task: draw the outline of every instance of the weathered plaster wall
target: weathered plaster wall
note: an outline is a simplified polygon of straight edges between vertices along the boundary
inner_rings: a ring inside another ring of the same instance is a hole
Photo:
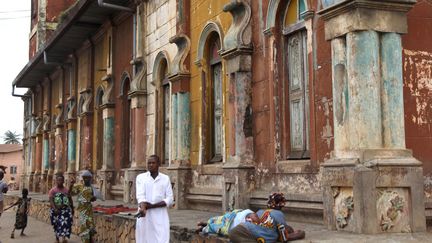
[[[96,128],[101,127],[104,125],[97,119],[98,113],[102,113],[102,109],[98,108],[97,105],[102,105],[97,103],[99,89],[101,89],[102,79],[107,73],[107,59],[109,50],[108,45],[108,38],[107,29],[106,27],[101,30],[100,36],[96,38],[94,50],[95,58],[94,56],[93,79],[94,84],[93,95],[94,105],[95,109],[94,112],[93,127],[96,129],[93,129],[93,168],[96,169],[96,168],[100,169],[97,165],[102,165],[102,153],[98,154],[98,146],[101,146],[102,141],[98,141],[98,137],[101,138],[99,132],[104,130]]]
[[[232,22],[232,18],[229,13],[223,12],[223,6],[229,2],[228,0],[219,1],[211,0],[192,0],[191,3],[190,15],[191,31],[190,35],[191,43],[190,59],[191,75],[191,94],[190,98],[191,106],[191,132],[192,136],[191,145],[191,163],[196,165],[200,163],[200,149],[202,139],[201,135],[202,127],[203,97],[202,76],[200,72],[200,68],[194,64],[198,57],[197,54],[200,36],[206,24],[210,21],[216,23],[221,27],[223,34],[225,34]],[[223,99],[224,111],[223,116],[224,124],[228,124],[227,107],[227,92],[228,87],[226,84],[227,78],[224,74],[222,77],[223,83],[222,87],[223,93]],[[227,128],[225,130],[224,143],[227,152],[229,145],[226,139]],[[207,63],[203,62],[203,69],[205,69]],[[225,73],[225,68],[223,64],[223,73]]]
[[[121,101],[122,97],[120,96],[122,85],[122,75],[127,74],[131,79],[132,71],[132,66],[130,63],[133,57],[133,16],[131,15],[123,19],[120,23],[116,23],[116,26],[113,31],[113,70],[114,88],[112,96],[116,104],[115,107],[115,147],[114,154],[115,168],[120,170],[122,162],[128,158],[123,158],[123,147],[125,143],[123,134],[123,105]]]
[[[91,77],[89,77],[89,65],[91,56],[91,52],[90,48],[86,48],[82,47],[84,48],[77,53],[78,63],[77,71],[78,75],[77,79],[78,85],[78,92],[82,91],[90,86],[90,83]]]
[[[21,149],[22,150],[12,152],[4,153],[0,153],[0,164],[8,167],[6,171],[6,174],[4,174],[4,179],[7,183],[11,181],[11,177],[14,177],[14,179],[16,183],[16,188],[8,188],[11,190],[17,189],[20,182],[20,174],[23,173],[23,162],[24,164],[23,157],[23,150]],[[10,171],[11,166],[16,166],[16,174],[11,174]]]
[[[77,1],[78,0],[47,0],[47,7],[48,5],[46,12],[46,20],[49,22],[58,22],[60,18],[64,11]]]
[[[83,44],[83,46],[77,53],[77,76],[76,80],[77,84],[77,107],[81,106],[80,105],[80,100],[86,98],[86,96],[80,92],[86,89],[91,87],[90,80],[91,80],[89,67],[90,63],[91,53],[91,49]],[[82,117],[79,117],[77,123],[77,136],[76,151],[77,155],[76,162],[77,169],[82,168],[84,159],[83,157],[88,155],[82,155],[83,151],[84,151],[83,146],[83,139],[88,138],[84,133],[88,131],[85,128],[84,122]],[[81,107],[76,110],[78,111],[83,107]]]
[[[253,11],[253,39],[254,43],[253,64],[253,94],[252,98],[254,115],[254,136],[256,164],[270,169],[270,171],[274,171],[277,161],[285,160],[287,156],[289,143],[289,111],[287,103],[287,81],[286,53],[282,27],[278,23],[280,19],[284,17],[286,5],[280,2],[276,17],[276,24],[269,38],[263,33],[266,27],[267,12],[271,1],[253,1],[252,5]],[[309,128],[310,136],[310,165],[317,171],[320,164],[330,157],[330,153],[333,148],[333,121],[331,75],[330,43],[324,40],[324,23],[315,12],[314,18],[304,21],[307,32],[307,45],[310,124]],[[308,1],[308,9],[316,11],[320,8],[319,1]],[[269,120],[271,125],[269,128]]]
[[[432,44],[432,31],[432,2],[427,0],[418,0],[415,6],[408,14],[408,34],[404,35],[402,39],[403,51],[404,92],[405,126],[407,148],[412,149],[415,157],[423,162],[425,178],[425,189],[427,198],[432,198]]]
[[[176,34],[176,0],[158,0],[156,1],[148,1],[145,14],[146,23],[145,40],[146,70],[147,68],[147,90],[148,94],[147,99],[147,135],[146,133],[147,143],[146,152],[147,156],[156,153],[155,137],[156,121],[156,115],[155,111],[156,107],[156,99],[155,90],[156,80],[152,80],[154,76],[153,72],[155,65],[160,65],[154,61],[159,53],[164,52],[169,58],[168,62],[171,62],[177,52],[177,49],[175,45],[169,43],[169,39]]]

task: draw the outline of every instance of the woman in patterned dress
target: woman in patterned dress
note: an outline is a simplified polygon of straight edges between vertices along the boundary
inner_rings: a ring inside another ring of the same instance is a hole
[[[77,195],[77,199],[78,203],[77,208],[79,215],[79,234],[81,238],[83,243],[89,243],[93,242],[93,237],[96,233],[93,213],[92,202],[96,200],[93,187],[91,185],[92,174],[86,170],[81,174],[84,184],[74,185],[75,181],[71,179],[70,191],[72,195]]]
[[[70,238],[72,225],[73,215],[73,204],[68,189],[64,187],[64,175],[60,173],[56,175],[56,186],[52,188],[49,192],[50,210],[50,218],[55,232],[56,242],[60,242],[60,238],[62,238],[64,243],[67,242],[66,238]]]

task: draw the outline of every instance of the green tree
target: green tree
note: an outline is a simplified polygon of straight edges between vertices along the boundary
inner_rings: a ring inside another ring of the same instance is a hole
[[[15,133],[17,132],[13,132],[9,130],[5,132],[3,137],[5,144],[21,144],[20,141],[21,138],[19,137],[22,135]]]

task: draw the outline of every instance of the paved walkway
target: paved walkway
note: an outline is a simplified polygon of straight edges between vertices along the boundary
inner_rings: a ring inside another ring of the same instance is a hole
[[[11,240],[10,236],[15,222],[15,212],[8,210],[4,212],[0,218],[0,243],[46,243],[55,242],[55,238],[53,230],[51,225],[44,223],[33,218],[29,216],[27,227],[24,232],[27,236],[20,236],[21,230],[15,230],[15,238]],[[71,239],[67,242],[72,243],[77,243],[81,242],[80,238],[76,235],[72,235]]]
[[[421,233],[387,234],[371,235],[357,234],[341,232],[329,231],[322,225],[293,222],[288,222],[296,229],[302,229],[306,231],[306,239],[293,242],[300,243],[345,243],[349,242],[358,243],[415,243],[432,242],[432,229],[429,229],[429,232]],[[0,219],[0,243],[17,243],[21,242],[25,243],[40,242],[54,242],[54,236],[51,226],[42,222],[29,217],[28,229],[26,229],[27,237],[20,237],[18,232],[16,232],[16,239],[10,239],[10,235],[14,222],[15,215],[13,211],[6,211]],[[205,221],[212,216],[219,215],[217,213],[193,210],[169,210],[171,226],[174,226],[191,230],[195,229],[197,221]],[[31,197],[36,200],[46,201],[48,196],[44,195],[31,193]],[[94,205],[100,204],[103,205],[117,205],[122,203],[118,201],[98,201]],[[69,243],[80,242],[78,236],[73,236]],[[131,207],[136,207],[136,205],[127,205]],[[17,194],[15,192],[7,194]]]

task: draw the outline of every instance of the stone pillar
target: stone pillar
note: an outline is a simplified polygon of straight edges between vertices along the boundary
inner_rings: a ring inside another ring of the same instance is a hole
[[[56,117],[55,122],[55,159],[54,174],[59,173],[64,173],[65,171],[65,167],[64,163],[65,159],[64,151],[65,151],[64,147],[63,134],[63,126],[64,126],[62,122],[63,120],[63,104],[59,104],[55,106],[58,111],[59,111]]]
[[[232,15],[234,20],[224,39],[224,50],[221,55],[225,59],[226,71],[229,76],[229,94],[228,105],[230,121],[228,139],[230,150],[223,169],[224,180],[223,201],[223,209],[224,211],[236,208],[248,208],[249,204],[248,185],[250,185],[249,181],[254,170],[253,159],[252,114],[251,92],[252,88],[252,62],[251,17],[251,9],[249,0],[232,1],[224,6],[224,11],[228,12]]]
[[[42,179],[41,181],[42,171],[42,143],[43,137],[41,133],[38,133],[36,139],[36,143],[35,150],[36,148],[35,155],[35,161],[36,167],[34,177],[34,188],[33,188],[35,192],[41,192],[41,185]]]
[[[66,178],[66,185],[69,186],[69,182],[71,178],[75,178],[76,174],[76,125],[75,120],[68,120],[67,123],[67,169],[65,177]]]
[[[41,178],[42,182],[41,191],[43,193],[47,193],[49,189],[47,180],[48,176],[49,167],[49,134],[45,131],[44,130],[43,136],[42,163],[42,173]]]
[[[410,0],[395,1],[349,0],[321,0],[325,9],[320,12],[325,22],[325,39],[331,41],[333,74],[334,150],[331,158],[323,164],[323,177],[324,221],[329,229],[369,234],[393,232],[418,232],[426,230],[423,191],[423,178],[422,163],[416,160],[405,146],[403,99],[402,52],[401,35],[407,32],[406,14],[415,2]]]
[[[124,188],[124,192],[123,196],[124,202],[131,203],[136,203],[135,183],[137,175],[145,171],[146,165],[146,117],[147,95],[147,81],[146,77],[147,73],[146,64],[144,61],[146,54],[144,49],[146,37],[146,21],[145,14],[147,2],[139,2],[136,7],[136,25],[134,30],[136,34],[135,39],[136,41],[134,58],[131,62],[134,66],[134,76],[131,82],[129,96],[131,100],[132,138],[131,146],[132,150],[132,159],[130,168],[126,169],[125,173]]]
[[[65,176],[66,181],[65,185],[68,186],[71,179],[76,177],[76,157],[77,153],[76,149],[77,145],[77,130],[76,107],[76,100],[74,96],[70,96],[67,100],[67,117],[66,121],[67,131],[67,168]]]
[[[124,194],[123,198],[125,203],[136,203],[135,183],[137,175],[141,173],[145,172],[146,164],[145,143],[146,139],[145,135],[146,133],[146,92],[137,90],[130,93],[131,100],[132,126],[132,160],[131,167],[125,171],[125,181]],[[140,78],[141,74],[136,77]]]
[[[35,191],[36,187],[35,186],[35,177],[36,163],[35,159],[36,155],[36,136],[37,138],[36,131],[36,121],[35,117],[31,117],[31,132],[29,148],[29,164],[27,173],[29,178],[29,180],[28,189],[31,191]]]
[[[99,172],[100,183],[100,187],[103,198],[107,199],[111,199],[110,191],[114,181],[114,120],[114,104],[106,104],[102,106],[103,118],[103,163],[102,168]]]
[[[191,172],[190,153],[190,142],[191,138],[190,129],[190,84],[189,60],[190,40],[183,32],[187,30],[178,30],[182,34],[178,34],[170,39],[170,43],[176,44],[178,51],[172,63],[171,74],[168,79],[171,83],[171,127],[172,127],[170,163],[168,169],[173,187],[174,196],[176,209],[187,209],[187,201],[186,199],[187,189],[190,185]],[[183,6],[177,6],[181,8]]]
[[[50,188],[51,183],[50,185],[51,180],[47,179],[49,178],[50,162],[50,157],[51,153],[50,152],[50,130],[49,132],[50,117],[49,115],[46,111],[43,116],[43,142],[42,163],[42,186],[41,191],[44,193],[48,192]],[[51,171],[51,176],[53,172],[54,171]]]
[[[47,134],[49,134],[49,166],[47,178],[47,186],[48,190],[53,187],[54,183],[53,179],[56,179],[54,178],[55,160],[55,131],[51,131]]]

